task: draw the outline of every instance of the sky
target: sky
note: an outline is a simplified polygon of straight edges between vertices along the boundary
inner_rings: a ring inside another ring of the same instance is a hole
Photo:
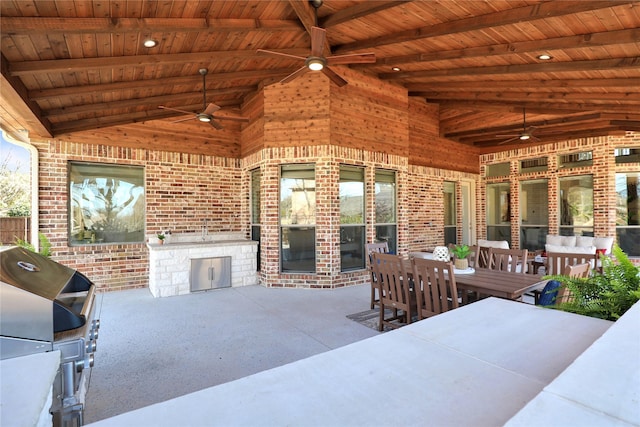
[[[19,167],[18,172],[29,173],[30,165],[30,153],[26,148],[10,142],[5,139],[4,135],[0,130],[0,164],[3,164],[7,158],[9,159],[8,164],[9,171],[14,171],[18,165]]]

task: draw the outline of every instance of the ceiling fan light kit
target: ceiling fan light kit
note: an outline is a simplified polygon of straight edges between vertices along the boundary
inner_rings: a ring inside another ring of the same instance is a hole
[[[326,65],[326,59],[321,57],[319,57],[309,56],[305,61],[306,66],[312,71],[321,71]]]

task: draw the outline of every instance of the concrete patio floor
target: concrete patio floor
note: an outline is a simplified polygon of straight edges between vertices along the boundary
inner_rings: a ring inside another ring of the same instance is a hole
[[[140,289],[99,294],[98,307],[101,324],[98,345],[86,400],[85,423],[90,423],[279,366],[377,335],[376,331],[349,320],[345,316],[369,309],[370,285],[362,285],[332,290],[284,289],[253,286],[220,289],[167,298],[153,298],[148,289]]]

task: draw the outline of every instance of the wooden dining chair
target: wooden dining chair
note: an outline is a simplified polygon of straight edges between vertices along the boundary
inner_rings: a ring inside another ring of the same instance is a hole
[[[528,249],[513,249],[489,248],[488,263],[488,268],[501,271],[505,271],[522,273],[526,273],[527,267]]]
[[[457,286],[456,285],[453,264],[450,262],[415,258],[412,259],[413,281],[413,287],[416,297],[418,319],[421,320],[459,307]]]
[[[573,298],[571,291],[558,280],[549,280],[545,285],[542,291],[535,294],[535,304],[545,306],[554,305],[558,303],[565,303],[569,301]],[[564,269],[563,275],[572,278],[585,278],[589,276],[591,269],[591,264],[588,262],[572,265],[566,265]]]
[[[553,252],[548,252],[547,257],[545,275],[555,275],[564,274],[565,266],[589,263],[592,269],[595,268],[597,258],[597,254]]]
[[[474,268],[489,268],[489,255],[490,247],[481,246],[477,246],[477,249],[475,253],[474,264]]]
[[[372,255],[374,253],[388,253],[389,251],[388,242],[382,242],[380,243],[369,243],[365,245],[369,266],[370,277],[371,285],[371,295],[370,308],[373,309],[375,305],[379,305],[379,294],[377,282],[377,278],[373,270]]]
[[[410,285],[403,261],[402,256],[396,255],[373,252],[372,257],[373,268],[378,281],[379,297],[379,311],[380,309],[378,329],[382,331],[385,325],[395,328],[411,323],[413,314],[415,311],[415,299],[411,298]],[[392,314],[389,318],[385,313],[386,309],[391,309]]]

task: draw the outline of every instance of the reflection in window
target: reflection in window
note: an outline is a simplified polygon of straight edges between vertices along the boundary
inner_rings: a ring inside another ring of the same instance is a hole
[[[560,198],[560,234],[568,236],[577,235],[593,236],[593,177],[590,175],[575,176],[560,178],[559,182]]]
[[[260,195],[261,181],[261,172],[259,168],[251,172],[251,192],[250,196],[251,210],[250,214],[251,216],[251,239],[258,242],[257,255],[257,262],[258,270],[260,270],[261,260],[260,232],[261,232],[260,220],[261,208],[261,199]]]
[[[315,273],[316,269],[315,240],[316,203],[315,174],[314,165],[283,165],[281,169],[280,192],[281,264],[281,271],[286,272],[292,272]]]
[[[638,186],[640,182],[640,173],[635,172],[633,173],[616,173],[616,228],[617,240],[620,247],[628,256],[640,256],[640,190]]]
[[[548,183],[546,179],[536,180],[522,181],[520,194],[521,248],[533,251],[544,248],[548,231],[548,221],[549,217],[548,206]]]
[[[487,240],[505,240],[510,243],[511,241],[511,232],[510,217],[511,213],[510,206],[510,183],[496,183],[487,185],[486,203],[487,225]]]
[[[140,242],[144,242],[145,209],[144,169],[142,167],[104,164],[69,162],[69,244],[86,244]]]
[[[397,253],[397,242],[396,201],[396,176],[394,171],[384,170],[376,170],[375,177],[375,222],[376,242],[387,242],[391,253]]]
[[[445,245],[457,243],[456,210],[455,182],[444,182],[444,240]]]
[[[364,208],[365,210],[364,197],[364,169],[346,166],[340,168],[339,188],[340,208],[340,243],[341,271],[345,271],[365,268],[364,247],[365,239]]]

